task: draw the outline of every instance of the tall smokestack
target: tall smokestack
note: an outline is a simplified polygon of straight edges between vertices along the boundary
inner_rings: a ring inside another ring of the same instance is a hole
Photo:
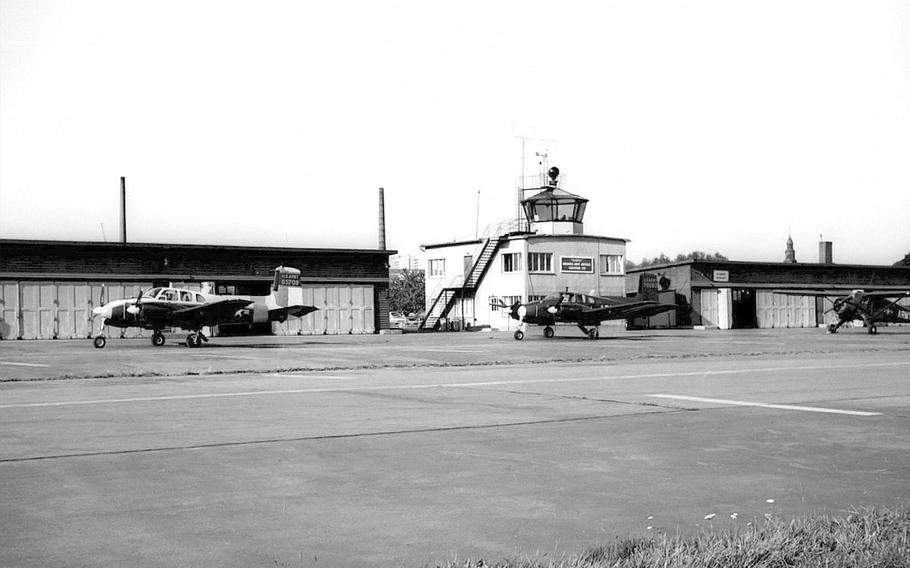
[[[384,190],[381,186],[379,189],[379,233],[378,244],[381,251],[386,249],[385,213],[384,198]]]
[[[821,240],[819,243],[819,263],[826,264],[833,264],[833,244],[831,241],[827,241]]]
[[[121,175],[120,182],[121,180],[120,205],[120,243],[127,243],[126,212],[126,186],[125,177]]]

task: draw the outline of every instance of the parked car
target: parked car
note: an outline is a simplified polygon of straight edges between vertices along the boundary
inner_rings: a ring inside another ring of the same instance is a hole
[[[391,328],[400,328],[402,329],[406,327],[408,320],[405,315],[400,312],[392,311],[389,315],[389,322]]]

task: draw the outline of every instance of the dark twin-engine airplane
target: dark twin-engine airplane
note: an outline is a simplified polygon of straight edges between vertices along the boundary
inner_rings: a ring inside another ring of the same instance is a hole
[[[593,340],[599,337],[599,327],[602,321],[652,316],[678,308],[675,304],[662,303],[658,301],[656,283],[642,278],[640,282],[639,293],[630,297],[598,296],[567,291],[553,293],[538,301],[525,303],[517,302],[510,307],[500,302],[501,307],[508,308],[510,317],[519,321],[519,327],[514,334],[515,340],[523,340],[526,324],[544,325],[544,337],[551,338],[556,334],[553,328],[556,324],[574,324],[587,336]]]
[[[116,300],[95,308],[93,312],[93,318],[102,318],[102,324],[120,328],[135,327],[152,330],[152,344],[159,347],[165,343],[163,328],[180,328],[190,332],[185,342],[188,347],[198,347],[209,339],[202,333],[202,328],[232,322],[255,322],[284,321],[291,316],[300,317],[316,310],[316,307],[302,304],[302,289],[299,284],[300,270],[279,266],[275,271],[272,292],[267,296],[226,296],[170,287],[158,287],[139,293],[138,298]],[[94,339],[94,347],[103,348],[106,344],[106,338],[99,334]]]

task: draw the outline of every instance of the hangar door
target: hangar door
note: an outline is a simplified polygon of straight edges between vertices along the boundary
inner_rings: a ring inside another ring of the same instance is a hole
[[[315,306],[320,309],[301,318],[290,318],[286,323],[273,323],[273,331],[276,335],[371,334],[375,332],[374,286],[370,285],[341,285],[315,286],[303,284],[303,304]]]
[[[102,288],[104,292],[104,302],[137,296],[140,289],[149,289],[150,283],[126,283],[118,282],[104,283],[53,281],[34,282],[28,281],[11,282],[6,280],[0,286],[0,336],[4,339],[60,339],[87,338],[100,331],[92,327],[91,310],[102,303]],[[143,335],[140,329],[132,328],[124,330],[106,327],[103,334],[130,337]]]
[[[779,294],[768,291],[758,291],[757,296],[757,316],[759,328],[791,328],[816,327],[815,298],[810,296],[798,296]]]
[[[0,284],[0,339],[15,339],[20,337],[20,325],[19,292],[18,283],[13,281],[2,281]]]

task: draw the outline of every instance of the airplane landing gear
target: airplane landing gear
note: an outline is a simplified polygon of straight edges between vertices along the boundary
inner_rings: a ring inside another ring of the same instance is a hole
[[[870,334],[877,334],[877,326],[874,324],[869,324],[867,330],[869,335]]]
[[[599,328],[597,327],[592,328],[589,330],[584,326],[578,323],[578,328],[586,335],[591,339],[599,339]]]
[[[185,342],[186,346],[192,348],[196,347],[200,347],[204,342],[208,342],[208,338],[200,331],[197,332],[191,332],[187,337]]]
[[[94,338],[94,339],[93,343],[95,348],[104,348],[106,344],[106,339],[103,335],[99,335]]]
[[[554,337],[555,333],[552,327],[548,326],[544,328],[544,336],[547,338],[552,338]]]
[[[524,337],[524,333],[523,331],[519,329],[514,332],[513,336],[515,340],[522,340]]]
[[[165,336],[158,330],[154,330],[151,340],[153,346],[159,347],[165,345]]]

